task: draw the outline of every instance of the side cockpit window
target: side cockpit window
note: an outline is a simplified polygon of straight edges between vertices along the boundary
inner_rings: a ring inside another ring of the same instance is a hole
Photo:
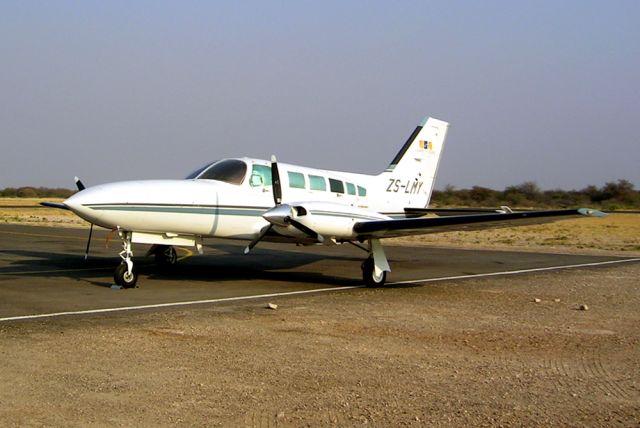
[[[250,179],[250,186],[255,187],[272,186],[272,180],[271,167],[265,165],[253,164],[252,171]]]
[[[215,163],[195,177],[199,180],[214,180],[238,185],[243,183],[247,170],[247,166],[245,162],[235,159],[227,159]]]

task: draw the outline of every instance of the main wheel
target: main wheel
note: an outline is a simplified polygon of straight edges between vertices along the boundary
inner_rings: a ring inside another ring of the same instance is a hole
[[[387,272],[383,271],[381,277],[376,277],[375,272],[375,266],[373,258],[370,257],[364,261],[361,266],[363,274],[363,280],[364,284],[368,287],[379,287],[385,284],[386,278],[386,273]]]
[[[114,280],[116,284],[121,286],[124,288],[131,288],[135,287],[137,282],[138,276],[137,272],[134,265],[130,274],[128,271],[127,264],[122,262],[116,269],[114,275]]]
[[[178,259],[176,249],[172,246],[160,245],[155,248],[155,262],[157,266],[162,267],[167,267],[172,266],[176,264]]]

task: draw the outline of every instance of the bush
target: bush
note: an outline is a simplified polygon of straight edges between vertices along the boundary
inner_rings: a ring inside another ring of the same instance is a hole
[[[26,198],[33,198],[38,197],[38,194],[34,188],[30,187],[22,187],[17,190],[17,197]]]

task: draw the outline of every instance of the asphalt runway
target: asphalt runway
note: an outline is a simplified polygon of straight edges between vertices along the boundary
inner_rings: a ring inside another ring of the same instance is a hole
[[[211,239],[205,242],[205,255],[192,255],[191,249],[179,249],[180,263],[169,270],[159,270],[150,258],[143,258],[149,246],[134,245],[135,261],[140,274],[137,289],[113,289],[113,271],[119,263],[120,240],[115,236],[107,243],[108,231],[95,229],[88,261],[83,259],[88,230],[64,228],[25,226],[5,224],[0,226],[0,319],[34,315],[192,302],[303,292],[310,290],[352,288],[361,286],[360,263],[367,257],[365,252],[350,245],[298,247],[292,245],[261,243],[248,255],[243,254],[244,242]],[[431,279],[515,271],[623,260],[617,257],[448,249],[425,247],[385,246],[392,271],[387,278],[390,287],[408,286],[407,281],[417,284],[426,283]]]

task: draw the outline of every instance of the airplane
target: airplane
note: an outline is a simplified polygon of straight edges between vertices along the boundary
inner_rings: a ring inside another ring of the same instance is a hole
[[[373,175],[317,169],[278,162],[273,155],[271,161],[245,157],[224,159],[209,163],[180,180],[149,180],[116,182],[87,187],[76,177],[77,192],[62,203],[42,203],[46,206],[67,209],[92,224],[85,258],[88,253],[93,225],[117,231],[122,242],[121,261],[114,273],[114,282],[124,288],[136,287],[138,275],[133,259],[133,244],[151,244],[148,255],[154,255],[157,265],[174,265],[177,261],[175,246],[192,246],[202,255],[204,238],[215,237],[249,241],[243,252],[247,255],[261,241],[282,242],[303,245],[326,245],[353,244],[369,254],[361,265],[364,284],[371,287],[384,285],[390,267],[381,242],[384,238],[462,230],[467,230],[537,224],[574,216],[602,217],[604,213],[586,208],[543,211],[514,212],[507,207],[496,209],[450,209],[428,208],[449,126],[447,122],[427,116],[416,128],[384,171]]]

